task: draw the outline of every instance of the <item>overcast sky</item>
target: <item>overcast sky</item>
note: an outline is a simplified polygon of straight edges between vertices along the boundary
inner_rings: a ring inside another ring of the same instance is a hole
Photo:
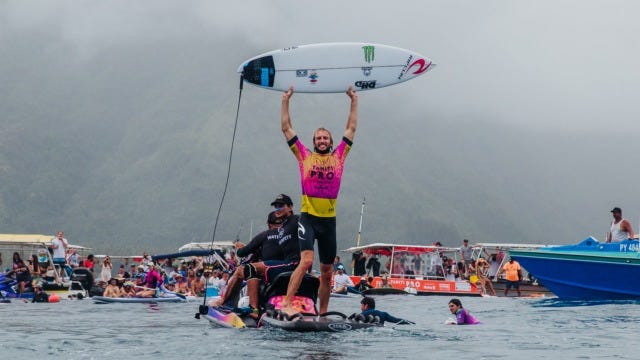
[[[233,53],[224,48],[212,49],[224,57],[226,53],[241,54],[246,58],[229,58],[230,68],[215,70],[231,72],[245,59],[263,52],[287,46],[321,42],[354,41],[375,42],[410,49],[432,58],[439,66],[425,77],[372,95],[390,101],[416,105],[415,110],[419,112],[423,97],[429,97],[429,106],[443,112],[482,113],[494,121],[543,129],[581,131],[639,131],[637,97],[640,74],[636,67],[640,47],[637,38],[640,28],[637,18],[640,3],[633,1],[411,1],[398,2],[380,1],[252,1],[232,2],[210,1],[40,1],[13,0],[0,3],[0,41],[16,41],[16,35],[47,29],[52,37],[75,53],[79,62],[90,59],[96,51],[117,43],[135,43],[197,37],[222,39],[230,33],[241,34],[246,38]]]

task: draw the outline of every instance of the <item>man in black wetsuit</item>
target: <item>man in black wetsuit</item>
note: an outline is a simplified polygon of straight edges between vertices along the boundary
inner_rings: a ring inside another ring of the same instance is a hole
[[[241,258],[249,258],[249,263],[255,263],[266,260],[281,260],[284,258],[283,253],[278,243],[279,237],[278,233],[284,219],[277,216],[275,210],[268,214],[268,229],[254,236],[250,242],[246,245],[238,241],[234,244],[236,251],[236,255]],[[236,268],[236,269],[230,280],[223,295],[215,304],[216,306],[224,304],[238,294],[242,286],[246,263]],[[256,309],[257,303],[260,278],[247,278],[247,292],[250,298],[256,301],[249,304]]]
[[[259,242],[256,238],[264,238],[262,255],[273,254],[277,253],[272,244],[276,242],[281,254],[281,259],[269,259],[265,258],[261,261],[242,265],[237,269],[222,298],[215,302],[214,306],[222,305],[238,294],[241,288],[242,280],[247,280],[249,284],[254,279],[263,279],[266,283],[282,272],[295,270],[300,258],[300,254],[297,235],[298,221],[298,215],[294,215],[292,209],[292,200],[286,195],[280,194],[271,205],[275,207],[275,217],[282,220],[280,227],[275,229],[270,229],[256,236],[246,247],[254,248],[255,244]],[[250,306],[254,309],[258,308],[258,286],[254,289],[248,288],[248,293],[250,300]],[[265,243],[270,250],[265,252]],[[245,252],[236,252],[240,256]],[[246,254],[250,253],[252,249],[248,249]],[[244,250],[244,246],[236,246]]]
[[[382,323],[383,325],[385,321],[390,322],[397,324],[413,324],[413,322],[403,319],[397,318],[393,316],[386,312],[375,309],[375,300],[370,297],[364,297],[361,301],[361,308],[362,312],[361,315],[365,317],[369,315],[379,317],[381,325]]]

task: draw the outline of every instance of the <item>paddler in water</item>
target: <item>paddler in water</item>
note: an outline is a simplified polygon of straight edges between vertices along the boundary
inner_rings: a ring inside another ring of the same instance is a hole
[[[403,319],[395,317],[386,312],[375,309],[376,305],[374,299],[370,297],[364,297],[361,301],[361,314],[365,317],[370,315],[374,317],[376,316],[380,318],[380,323],[389,322],[397,324],[414,324],[413,322]]]
[[[465,309],[463,307],[459,299],[453,298],[455,299],[451,299],[448,305],[450,312],[456,316],[456,320],[450,319],[445,324],[454,325],[470,325],[479,324],[480,322],[474,317]]]
[[[290,315],[297,311],[290,306],[291,300],[299,288],[305,273],[312,267],[314,256],[314,241],[318,239],[318,252],[321,272],[319,294],[319,313],[327,312],[329,303],[333,263],[337,251],[336,232],[336,204],[346,156],[351,148],[357,125],[358,96],[351,86],[346,93],[351,101],[350,110],[342,140],[334,150],[332,135],[326,128],[318,128],[313,135],[313,151],[309,150],[298,137],[292,127],[289,109],[289,102],[294,90],[292,86],[282,95],[281,112],[281,128],[287,142],[299,165],[302,189],[301,211],[298,230],[301,261],[291,276],[282,310]]]

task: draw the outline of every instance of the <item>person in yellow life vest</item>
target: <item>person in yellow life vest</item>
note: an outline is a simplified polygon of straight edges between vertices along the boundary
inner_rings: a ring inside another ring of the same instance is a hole
[[[512,286],[516,289],[518,296],[522,296],[519,287],[519,282],[522,277],[522,270],[520,264],[512,258],[502,267],[502,268],[498,274],[498,276],[506,272],[505,279],[507,283],[504,292],[504,296],[507,296],[509,290]]]

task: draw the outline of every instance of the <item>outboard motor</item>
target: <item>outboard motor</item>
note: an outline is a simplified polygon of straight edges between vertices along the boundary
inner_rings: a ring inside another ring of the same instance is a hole
[[[81,267],[79,268],[73,268],[73,274],[71,280],[79,282],[82,286],[83,289],[77,288],[79,284],[72,284],[72,290],[87,290],[88,291],[92,289],[94,282],[94,276],[92,272],[87,268]]]

